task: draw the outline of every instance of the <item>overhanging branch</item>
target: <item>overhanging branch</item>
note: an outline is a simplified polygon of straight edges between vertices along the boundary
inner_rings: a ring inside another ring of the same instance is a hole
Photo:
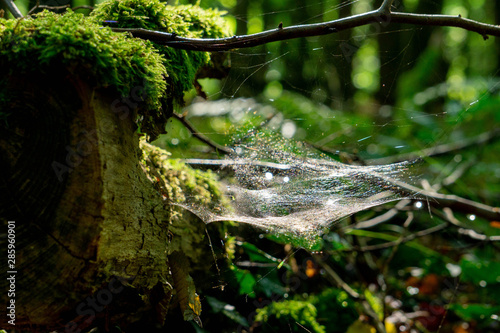
[[[365,13],[322,23],[284,27],[280,26],[275,29],[269,30],[254,34],[215,39],[201,39],[181,37],[175,34],[144,29],[112,28],[113,31],[130,33],[135,37],[150,40],[160,44],[182,49],[202,51],[226,51],[239,48],[248,48],[273,42],[305,37],[317,36],[330,34],[368,24],[377,23],[385,26],[391,23],[400,23],[427,26],[445,26],[456,27],[481,34],[485,39],[489,36],[500,36],[500,26],[488,24],[457,16],[428,14],[415,14],[389,11],[392,1],[385,1],[379,9]]]

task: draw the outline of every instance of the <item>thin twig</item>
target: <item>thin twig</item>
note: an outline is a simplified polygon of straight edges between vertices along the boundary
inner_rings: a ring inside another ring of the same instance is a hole
[[[392,4],[394,0],[384,0],[382,4],[379,9],[379,11],[383,12],[390,13]]]
[[[495,139],[500,138],[500,129],[496,129],[489,132],[483,133],[475,137],[456,142],[436,146],[424,149],[420,151],[386,157],[377,159],[367,160],[368,164],[387,164],[411,160],[419,159],[424,157],[444,155],[454,151],[456,151],[490,142]]]
[[[354,290],[345,282],[342,279],[319,255],[313,253],[313,257],[317,263],[321,264],[320,265],[330,277],[334,280],[336,284],[340,287],[353,298],[355,299],[362,300],[364,299],[364,295],[360,294]]]
[[[3,2],[12,14],[16,19],[21,18],[23,18],[23,16],[19,9],[18,8],[14,3],[13,0],[0,0],[1,1]]]
[[[448,223],[443,223],[430,228],[419,231],[408,235],[395,241],[392,241],[379,244],[360,247],[354,247],[346,249],[340,250],[343,252],[364,252],[380,250],[390,248],[395,246],[399,244],[408,242],[420,237],[426,236],[431,234],[442,230],[448,227]]]
[[[229,154],[233,153],[232,150],[228,149],[228,148],[218,144],[214,142],[202,134],[197,131],[194,127],[184,116],[175,113],[174,112],[173,117],[179,120],[192,134],[194,136],[201,141],[205,143],[217,151],[219,151],[223,153],[224,154]]]
[[[454,210],[479,216],[491,220],[500,220],[500,207],[492,207],[487,205],[454,195],[443,194],[432,191],[423,190],[409,184],[395,180],[391,180],[397,185],[413,193],[428,199],[429,204],[436,207],[448,207]]]
[[[442,185],[444,186],[448,186],[455,183],[456,181],[462,177],[464,173],[474,165],[476,164],[476,160],[474,158],[463,163],[458,167],[455,170],[455,171],[441,181]]]
[[[33,14],[36,10],[41,9],[57,10],[69,8],[71,6],[69,5],[54,6],[44,5],[39,5],[38,1],[37,4],[37,5],[32,8],[28,13],[27,15],[29,15]]]
[[[95,7],[86,5],[83,5],[74,7],[71,8],[73,11],[81,9],[85,9],[94,10],[94,8]]]
[[[444,216],[440,216],[439,212],[434,214],[444,219],[448,222],[458,227],[458,232],[471,238],[475,240],[483,241],[488,242],[495,242],[500,241],[500,236],[488,236],[479,233],[472,229],[465,227],[464,223],[460,222],[454,215],[452,210],[449,208],[444,208],[443,210]]]
[[[369,220],[364,221],[356,223],[354,226],[350,226],[350,228],[359,229],[367,229],[388,221],[398,214],[398,212],[411,203],[411,200],[405,199],[400,201],[392,208],[383,214]]]

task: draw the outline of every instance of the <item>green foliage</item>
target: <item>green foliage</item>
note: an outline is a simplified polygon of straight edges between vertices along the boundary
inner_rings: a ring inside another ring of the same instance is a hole
[[[230,319],[243,326],[248,326],[248,322],[242,315],[235,311],[235,307],[227,303],[221,301],[213,297],[208,296],[206,299],[209,304],[214,312],[217,313],[221,312],[224,315]]]
[[[359,316],[355,308],[355,304],[344,291],[332,288],[330,289],[325,289],[322,293],[304,298],[298,298],[291,300],[285,300],[280,302],[276,302],[257,310],[256,321],[262,323],[262,332],[273,332],[276,327],[290,327],[293,332],[302,332],[304,329],[295,324],[298,323],[312,332],[323,333],[321,332],[343,333]]]
[[[463,142],[483,133],[498,130],[500,97],[498,90],[498,37],[484,41],[481,36],[454,28],[410,27],[391,23],[386,26],[376,24],[330,36],[286,41],[232,53],[232,78],[213,85],[218,95],[252,97],[254,103],[239,113],[231,112],[217,116],[206,114],[189,118],[198,130],[220,144],[233,144],[235,136],[242,139],[250,128],[241,125],[264,126],[268,120],[278,132],[287,124],[294,127],[293,138],[326,148],[336,158],[344,159],[344,153],[356,157],[349,161],[371,164],[383,163],[376,158],[394,157],[402,153],[417,152],[423,160],[418,173],[432,185],[439,185],[441,193],[454,194],[497,207],[500,190],[499,156],[500,144],[498,137],[486,143],[474,144],[436,156],[428,156],[423,149]],[[392,218],[367,230],[348,228],[349,224],[383,215],[389,207],[378,207],[341,222],[309,250],[322,251],[324,260],[345,282],[364,295],[379,316],[395,314],[418,331],[436,331],[437,327],[421,327],[411,314],[422,311],[429,312],[422,322],[437,322],[443,332],[451,332],[456,324],[466,320],[475,332],[497,332],[500,274],[498,246],[489,242],[476,241],[459,232],[467,227],[487,235],[498,235],[498,222],[454,212],[464,227],[459,229],[450,224],[445,230],[399,241],[447,221],[437,211],[417,208],[412,202]],[[288,294],[292,300],[275,301],[257,312],[264,331],[304,331],[296,322],[312,332],[374,332],[374,326],[359,320],[354,301],[344,292],[328,288],[333,284],[325,272],[306,279],[301,262],[302,249],[289,258],[283,249],[291,244],[297,248],[307,248],[310,242],[294,235],[271,235],[260,238],[239,229],[233,233],[239,240],[238,253],[231,251],[226,290],[206,299],[214,312],[203,319],[206,331],[221,332],[220,317],[236,325],[224,327],[228,332],[245,323],[243,316],[254,311],[260,301],[271,302],[271,296]],[[198,6],[169,7],[158,1],[126,1],[106,1],[97,8],[91,19],[99,25],[105,20],[117,20],[116,26],[153,29],[191,37],[217,37],[226,35],[217,11],[200,11]],[[238,33],[256,32],[282,24],[310,23],[366,11],[372,8],[371,2],[315,1],[299,7],[294,1],[239,1],[207,0],[202,3],[234,9],[232,20]],[[160,177],[169,185],[168,194],[181,204],[189,194],[195,196],[200,204],[212,205],[220,195],[214,174],[197,173],[163,155],[157,162],[165,168]],[[176,50],[155,45],[161,56],[168,82],[167,95],[181,105],[183,91],[191,88],[199,66],[209,65],[207,54]],[[457,0],[433,1],[405,1],[393,3],[397,11],[458,15],[497,24],[498,2]],[[179,236],[173,240],[172,247],[188,252],[193,258],[202,256],[203,225],[180,209],[174,208],[174,224],[171,229]],[[169,125],[169,136],[161,137],[158,142],[168,147],[174,157],[222,157],[215,154],[201,153],[200,144],[178,121]],[[23,20],[14,30],[15,22],[1,21],[2,45],[15,45],[12,31],[39,36],[24,28]],[[134,41],[102,29],[97,33],[111,36],[104,40],[110,43],[125,40],[133,46]],[[464,166],[464,172],[451,183],[443,184],[443,180]],[[234,111],[237,98],[217,105]],[[244,267],[237,265],[242,258],[253,263],[267,265]],[[23,54],[22,49],[11,55],[12,63]],[[412,224],[406,229],[407,212],[414,217]],[[285,278],[300,280],[298,289]],[[446,318],[435,314],[446,307]],[[20,64],[28,69],[35,64],[25,61]],[[277,258],[287,258],[281,268]],[[8,25],[12,35],[3,33]],[[150,43],[137,42],[149,49]],[[79,26],[84,30],[96,24]],[[381,245],[379,249],[359,250]],[[294,151],[304,147],[285,147]],[[292,269],[292,260],[299,262]]]
[[[326,333],[325,328],[317,322],[316,318],[317,314],[317,310],[314,305],[307,301],[289,300],[285,300],[285,301],[273,303],[261,309],[257,309],[257,313],[255,320],[263,323],[262,332],[274,332],[276,327],[291,327],[292,332],[299,332],[303,330],[296,322],[312,332],[319,333]]]
[[[462,305],[456,304],[452,304],[449,308],[465,321],[489,321],[495,318],[498,318],[498,313],[500,313],[500,306],[493,306],[485,304],[468,304]]]
[[[254,289],[256,284],[256,280],[252,274],[247,270],[240,269],[233,265],[231,268],[235,281],[238,286],[238,291],[239,295],[248,295],[251,297],[255,297]]]
[[[317,310],[317,319],[325,328],[326,332],[337,333],[344,333],[350,325],[356,320],[358,319],[359,315],[355,308],[355,302],[350,298],[346,292],[333,288],[325,289],[325,290],[317,296],[312,296],[311,301],[315,306]]]

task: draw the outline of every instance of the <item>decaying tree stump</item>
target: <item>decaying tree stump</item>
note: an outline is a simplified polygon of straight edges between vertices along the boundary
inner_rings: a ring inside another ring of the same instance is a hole
[[[2,150],[2,163],[8,166],[7,178],[2,185],[3,204],[2,220],[16,220],[16,325],[35,324],[50,327],[63,318],[76,321],[78,316],[90,313],[92,301],[86,299],[95,293],[96,301],[95,312],[116,296],[112,291],[124,289],[119,282],[113,283],[112,276],[121,277],[146,299],[155,285],[165,283],[169,274],[167,255],[169,211],[139,162],[141,155],[133,112],[119,114],[110,111],[116,96],[105,89],[93,89],[85,82],[53,74],[49,76],[12,78],[9,83],[16,93],[16,105],[12,105],[14,117],[9,118],[8,131],[2,131],[0,146]],[[8,289],[3,278],[2,289]],[[81,301],[87,305],[77,309]]]
[[[2,251],[12,250],[8,276],[1,280],[2,304],[11,305],[11,315],[0,317],[0,327],[46,332],[51,330],[77,332],[100,323],[117,325],[123,328],[140,318],[155,318],[161,325],[168,310],[171,297],[176,294],[185,319],[197,320],[200,310],[188,264],[202,263],[197,269],[206,269],[207,261],[204,255],[212,256],[204,237],[206,231],[203,223],[180,211],[173,216],[168,202],[181,200],[182,181],[172,185],[169,180],[188,177],[200,186],[200,193],[210,198],[210,177],[200,180],[189,170],[170,168],[165,161],[166,153],[139,141],[143,131],[153,137],[163,130],[174,99],[183,93],[175,89],[193,86],[178,71],[173,78],[168,76],[168,62],[149,44],[112,32],[77,14],[58,15],[43,13],[36,20],[0,21],[0,67],[4,73],[0,79],[0,161],[2,168],[0,215],[3,233],[10,235],[1,240]],[[209,58],[179,51],[189,67],[189,75],[194,75],[197,66],[205,65]],[[155,0],[143,5],[137,0],[129,0],[129,6],[153,6],[164,18],[165,5]],[[192,16],[190,7],[182,10]]]

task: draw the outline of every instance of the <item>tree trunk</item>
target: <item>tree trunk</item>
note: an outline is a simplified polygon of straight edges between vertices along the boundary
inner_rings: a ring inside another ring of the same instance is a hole
[[[165,199],[152,185],[153,178],[139,161],[142,155],[135,123],[136,112],[126,100],[118,98],[114,89],[96,89],[92,84],[66,72],[60,72],[8,78],[7,85],[9,94],[7,103],[2,102],[2,110],[10,114],[2,124],[0,136],[0,160],[3,172],[3,180],[0,184],[1,200],[0,215],[3,225],[2,233],[7,233],[7,221],[16,221],[8,226],[15,230],[15,265],[9,267],[11,280],[1,279],[2,305],[15,301],[15,329],[28,328],[35,331],[62,330],[74,332],[100,320],[119,325],[132,321],[131,315],[124,312],[124,305],[133,306],[133,312],[142,315],[159,304],[168,305],[170,276],[167,257],[169,210],[165,208]],[[0,327],[7,328],[12,317],[2,316]],[[2,251],[7,248],[7,238],[2,237]],[[12,281],[15,286],[14,296],[5,292],[13,288]]]

